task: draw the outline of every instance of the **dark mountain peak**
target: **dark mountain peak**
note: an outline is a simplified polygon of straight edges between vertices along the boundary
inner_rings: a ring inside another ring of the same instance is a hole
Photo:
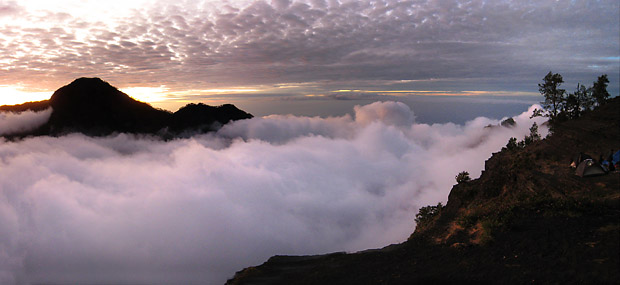
[[[182,112],[192,112],[200,110],[211,110],[215,108],[214,106],[207,105],[203,103],[190,103],[180,108],[177,112],[177,113]]]
[[[216,130],[224,124],[234,120],[253,118],[251,114],[245,112],[230,104],[219,106],[209,106],[201,103],[195,104],[189,104],[174,113],[154,108],[148,104],[134,99],[102,79],[81,77],[55,91],[49,100],[10,106],[1,106],[0,111],[9,111],[20,112],[29,110],[39,111],[51,106],[53,111],[48,122],[36,131],[18,135],[58,135],[75,132],[98,136],[119,132],[153,134],[159,134],[165,137],[177,137],[183,135]]]
[[[76,131],[91,135],[103,135],[116,132],[151,133],[160,129],[167,119],[169,113],[165,111],[156,109],[145,103],[136,100],[99,78],[79,78],[55,91],[50,100],[53,111],[48,124],[51,134],[55,134]]]
[[[196,104],[191,103],[183,107],[173,114],[170,124],[171,130],[176,131],[192,129],[197,129],[205,131],[214,129],[233,120],[246,119],[252,118],[252,115],[239,109],[231,104],[227,104],[219,106],[211,106],[201,103]]]
[[[231,104],[225,104],[218,106],[213,106],[207,105],[203,103],[190,103],[185,106],[179,109],[174,115],[196,114],[197,113],[206,114],[206,112],[215,112],[225,114],[223,113],[228,113],[232,114],[235,113],[239,115],[239,117],[248,118],[252,118],[252,115],[243,111],[239,109],[235,106]]]
[[[127,104],[134,104],[138,102],[105,81],[99,78],[87,78],[83,77],[75,80],[69,84],[55,91],[50,100],[52,107],[56,109],[59,108],[64,109],[64,107],[87,104],[104,104],[97,107],[109,107],[106,105],[122,103]],[[121,108],[125,105],[116,106]]]
[[[107,82],[97,77],[81,77],[76,79],[67,86],[82,87],[104,87],[115,88],[112,86]]]

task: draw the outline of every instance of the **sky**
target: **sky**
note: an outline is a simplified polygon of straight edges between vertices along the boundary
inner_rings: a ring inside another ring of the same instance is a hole
[[[57,1],[27,0],[0,0],[0,105],[47,99],[53,91],[79,77],[100,77],[134,97],[158,107],[174,111],[188,102],[204,102],[210,104],[234,103],[261,115],[267,115],[266,102],[290,102],[295,100],[314,103],[298,103],[296,108],[308,113],[316,112],[338,99],[357,98],[428,96],[539,96],[537,85],[548,71],[563,74],[567,91],[572,92],[579,82],[590,86],[600,74],[608,74],[610,80],[609,91],[615,97],[620,89],[620,4],[617,0],[587,1],[418,1],[281,0],[265,1],[146,1],[113,0],[107,1],[61,0]]]
[[[459,172],[468,171],[473,179],[481,175],[486,159],[506,145],[511,136],[521,141],[535,121],[543,138],[548,133],[542,117],[529,118],[536,104],[514,118],[516,127],[499,127],[500,120],[479,117],[464,124],[445,123],[425,124],[417,121],[417,114],[402,102],[386,101],[357,106],[347,115],[326,118],[284,115],[273,115],[232,122],[214,133],[167,141],[147,136],[120,134],[104,137],[88,137],[77,133],[58,137],[41,136],[9,141],[0,138],[0,284],[222,284],[242,268],[259,265],[274,255],[310,255],[342,251],[353,252],[404,242],[415,229],[415,215],[420,207],[445,202]],[[51,112],[0,113],[0,135],[34,128],[46,122]]]
[[[77,134],[0,141],[0,284],[220,284],[244,267],[258,265],[277,254],[319,254],[337,251],[353,252],[405,241],[415,228],[414,218],[420,207],[446,201],[457,174],[464,170],[477,179],[491,154],[500,150],[512,136],[521,141],[535,121],[544,137],[547,133],[543,117],[528,118],[541,99],[537,85],[549,71],[562,74],[569,93],[580,83],[590,85],[600,74],[609,74],[609,93],[618,96],[620,64],[620,3],[616,1],[350,1],[346,0],[270,1],[139,1],[119,0],[97,1],[0,1],[0,105],[47,99],[55,90],[80,77],[99,77],[138,99],[172,111],[192,101],[216,105],[230,102],[257,116],[251,119],[232,122],[216,132],[167,141],[143,135],[121,134],[95,138]],[[53,109],[38,112],[0,113],[0,135],[33,129],[47,122]],[[489,127],[512,115],[517,123],[515,128]]]

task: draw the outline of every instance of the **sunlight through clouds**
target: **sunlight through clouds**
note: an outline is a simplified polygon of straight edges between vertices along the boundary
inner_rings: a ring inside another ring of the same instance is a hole
[[[46,100],[50,98],[53,92],[47,92],[27,91],[22,88],[13,86],[0,86],[0,105],[10,105],[19,104],[25,102]]]
[[[128,87],[126,88],[122,88],[121,91],[127,94],[135,99],[139,101],[146,102],[160,102],[165,101],[170,99],[167,94],[167,89],[163,87]]]
[[[45,14],[52,12],[66,13],[72,17],[79,17],[86,21],[93,23],[104,21],[108,21],[112,18],[120,18],[130,16],[137,9],[143,8],[150,3],[155,2],[148,0],[133,0],[129,1],[123,0],[106,0],[105,3],[100,1],[61,0],[50,1],[46,0],[19,0],[19,5],[30,12]]]
[[[0,85],[17,85],[53,90],[78,77],[100,77],[124,87],[165,87],[172,92],[245,88],[250,89],[254,86],[300,86],[290,89],[290,95],[320,94],[339,89],[396,91],[445,90],[446,94],[468,90],[512,92],[537,92],[535,83],[551,68],[565,76],[567,86],[590,82],[605,72],[611,79],[618,76],[618,1],[559,1],[548,0],[531,2],[469,1],[453,5],[444,1],[383,0],[377,1],[342,0],[338,1],[170,1],[166,0],[114,1],[0,1],[0,70],[9,72],[0,78]],[[618,93],[618,81],[609,84],[610,94]],[[584,35],[583,41],[574,41],[574,34]],[[578,25],[570,24],[580,18]]]

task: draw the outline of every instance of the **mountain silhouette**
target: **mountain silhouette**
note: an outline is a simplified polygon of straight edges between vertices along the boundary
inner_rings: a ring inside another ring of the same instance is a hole
[[[196,104],[191,103],[179,109],[179,110],[172,115],[169,126],[171,131],[178,132],[190,130],[191,131],[208,131],[218,127],[231,121],[231,120],[246,119],[253,118],[250,114],[240,110],[231,104],[226,104],[216,107],[211,106],[200,103]]]
[[[175,137],[181,134],[213,131],[231,121],[252,118],[252,115],[241,110],[230,104],[215,107],[202,104],[189,104],[174,113],[154,108],[146,103],[138,101],[99,78],[78,78],[69,84],[56,90],[49,100],[33,102],[10,106],[0,106],[0,111],[20,112],[29,110],[38,111],[51,107],[53,111],[48,122],[37,130],[17,136],[38,135],[60,135],[68,133],[77,132],[93,136],[100,136],[123,132],[124,133],[156,134],[168,137]]]
[[[153,133],[163,128],[171,116],[168,112],[156,109],[145,103],[137,101],[99,78],[80,78],[54,92],[50,100],[50,105],[53,109],[48,125],[51,134],[58,134],[66,132],[79,132],[91,135],[103,135],[115,132],[146,133]]]

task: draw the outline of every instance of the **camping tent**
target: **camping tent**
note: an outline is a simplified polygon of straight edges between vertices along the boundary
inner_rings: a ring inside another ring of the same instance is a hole
[[[581,177],[585,177],[592,176],[602,175],[606,174],[606,170],[598,163],[596,162],[592,159],[586,159],[579,163],[575,172],[575,174]]]
[[[582,152],[574,156],[571,162],[571,167],[575,168],[583,161],[588,159],[592,159],[592,157]]]
[[[620,150],[618,151],[612,155],[612,159],[611,163],[615,165],[618,165],[620,162]]]

